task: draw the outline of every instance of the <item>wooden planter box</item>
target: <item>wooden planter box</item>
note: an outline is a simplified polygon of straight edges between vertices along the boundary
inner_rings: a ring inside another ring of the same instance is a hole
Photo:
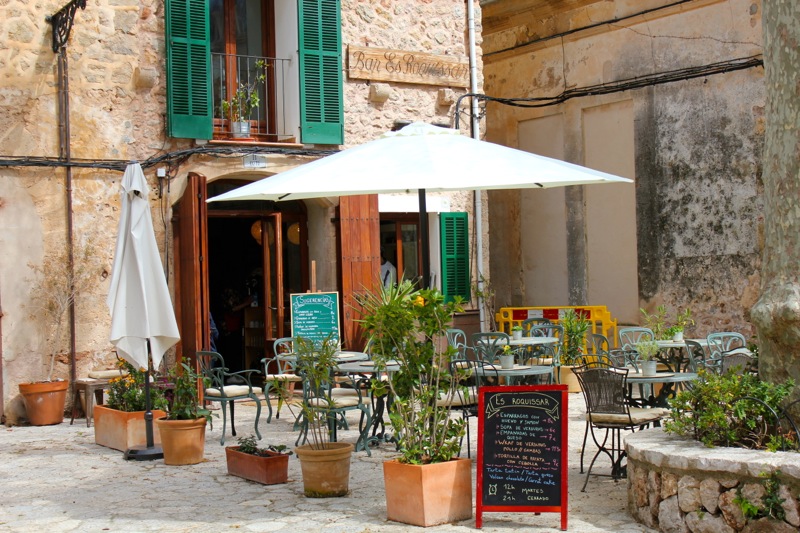
[[[228,473],[232,475],[267,485],[286,483],[288,478],[288,455],[271,452],[267,452],[269,456],[264,456],[248,454],[239,451],[239,445],[225,448],[227,463]]]
[[[121,451],[125,451],[136,446],[146,446],[146,433],[144,417],[145,411],[127,412],[111,409],[103,405],[96,405],[93,411],[95,438],[96,444],[104,446]],[[153,427],[154,444],[161,444],[160,435],[157,427],[154,421]],[[159,410],[152,410],[154,420],[166,416],[166,412]]]

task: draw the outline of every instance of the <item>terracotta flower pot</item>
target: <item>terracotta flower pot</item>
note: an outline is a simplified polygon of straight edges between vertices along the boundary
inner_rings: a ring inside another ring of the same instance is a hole
[[[19,390],[22,395],[28,419],[31,425],[37,426],[58,424],[63,421],[67,391],[69,385],[68,381],[53,381],[51,382],[43,382],[19,384]]]
[[[239,445],[225,448],[228,473],[232,475],[267,485],[285,483],[288,478],[288,455],[268,451],[268,456],[250,454],[239,451]]]
[[[134,447],[146,445],[146,430],[144,418],[145,411],[128,412],[116,410],[103,405],[96,405],[94,409],[94,420],[95,440],[96,444],[118,450],[123,452]],[[154,444],[160,444],[160,434],[154,420],[167,416],[163,410],[152,410],[154,422],[153,433]]]
[[[301,464],[305,496],[314,498],[335,497],[347,495],[349,491],[349,474],[351,457],[355,447],[349,443],[336,442],[326,444],[324,449],[318,450],[312,449],[311,445],[302,445],[294,449]]]
[[[557,375],[559,376],[559,383],[568,386],[568,393],[577,393],[581,392],[580,384],[573,371],[574,366],[568,365],[561,365],[557,371]]]
[[[154,421],[161,435],[161,445],[164,456],[164,463],[168,465],[187,465],[201,463],[204,457],[204,450],[206,418],[200,418],[193,420],[168,420],[164,417]]]
[[[387,515],[389,520],[425,527],[470,519],[472,515],[472,489],[471,460],[464,458],[458,458],[447,462],[424,465],[403,464],[395,460],[383,462]]]

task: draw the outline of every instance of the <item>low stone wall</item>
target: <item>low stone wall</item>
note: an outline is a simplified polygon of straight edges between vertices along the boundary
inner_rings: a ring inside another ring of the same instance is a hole
[[[800,527],[800,513],[798,503],[800,492],[800,454],[787,452],[771,452],[732,448],[707,448],[698,442],[670,435],[657,428],[629,434],[624,440],[628,456],[628,508],[633,517],[643,524],[663,532],[674,533],[797,532]],[[769,474],[780,470],[780,496],[785,514],[784,522],[765,518],[746,520],[739,505],[733,502],[738,493],[755,505],[763,508],[762,497],[765,493],[763,473]]]

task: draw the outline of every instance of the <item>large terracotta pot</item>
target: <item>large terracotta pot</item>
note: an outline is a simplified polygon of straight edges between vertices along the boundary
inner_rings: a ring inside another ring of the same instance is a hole
[[[112,409],[102,405],[96,405],[94,409],[94,420],[95,440],[96,444],[118,450],[123,452],[137,446],[146,446],[146,430],[144,418],[145,411],[128,412]],[[158,429],[154,422],[153,433],[154,444],[159,444],[161,441]],[[161,410],[152,410],[154,420],[167,416],[165,412]]]
[[[19,390],[22,395],[28,419],[31,424],[37,426],[58,424],[63,421],[64,415],[67,391],[69,385],[68,381],[54,381],[50,382],[43,382],[19,384]]]
[[[349,474],[351,457],[355,447],[349,443],[334,442],[325,444],[324,449],[316,450],[310,445],[303,445],[295,448],[295,452],[300,460],[304,486],[304,492],[306,497],[318,498],[343,496],[349,493]]]
[[[165,465],[187,465],[201,463],[204,458],[204,450],[206,418],[200,418],[193,420],[168,420],[164,418],[158,418],[155,422],[160,434]]]
[[[447,462],[424,465],[416,465],[401,463],[395,460],[384,462],[384,478],[388,519],[408,524],[425,527],[470,519],[472,515],[472,462],[465,458],[458,458]]]
[[[229,474],[267,485],[285,483],[288,478],[288,455],[271,452],[266,456],[249,454],[239,451],[239,446],[232,446],[225,449],[226,453],[227,466]]]
[[[576,366],[566,365],[561,365],[557,371],[557,375],[559,376],[559,383],[568,386],[568,393],[578,393],[582,391],[577,376],[573,373],[573,369]]]

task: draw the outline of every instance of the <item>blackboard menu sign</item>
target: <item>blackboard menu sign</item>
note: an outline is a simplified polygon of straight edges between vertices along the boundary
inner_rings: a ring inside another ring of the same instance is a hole
[[[292,337],[303,337],[318,342],[323,340],[332,332],[334,341],[339,345],[340,337],[339,292],[318,292],[316,293],[299,293],[290,295],[290,312]]]
[[[479,397],[476,527],[482,527],[482,512],[561,512],[561,530],[567,530],[567,477],[568,419],[567,387],[563,385],[543,385],[539,386],[511,386],[481,387]]]

